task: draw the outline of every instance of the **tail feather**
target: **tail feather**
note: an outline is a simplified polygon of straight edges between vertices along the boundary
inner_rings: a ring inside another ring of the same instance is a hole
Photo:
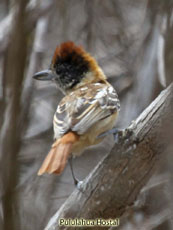
[[[71,152],[72,147],[74,143],[78,140],[78,135],[72,132],[69,132],[61,138],[59,139],[53,144],[51,149],[44,161],[41,167],[38,172],[38,175],[42,175],[42,174],[46,173],[53,174],[51,173],[59,174],[63,171],[66,165],[66,163]]]
[[[69,144],[61,144],[60,143],[59,148],[55,149],[56,153],[55,154],[55,158],[54,158],[52,166],[50,170],[50,173],[54,173],[59,174],[63,171],[66,165],[66,163],[68,159],[69,154],[71,153],[72,143],[67,143]]]

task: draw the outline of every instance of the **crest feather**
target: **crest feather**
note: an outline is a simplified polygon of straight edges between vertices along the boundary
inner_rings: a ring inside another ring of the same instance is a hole
[[[95,59],[80,46],[74,45],[76,44],[71,41],[70,41],[63,43],[59,46],[57,46],[52,59],[52,67],[56,69],[56,73],[60,76],[61,76],[61,80],[65,83],[64,84],[70,83],[71,87],[71,88],[75,85],[81,81],[81,79],[88,75],[93,77],[90,77],[89,81],[95,81],[95,82],[100,80],[105,81],[106,78],[104,74]]]
[[[63,43],[59,46],[57,46],[54,54],[52,62],[55,63],[56,63],[58,57],[65,58],[72,54],[75,56],[75,55],[79,55],[83,57],[83,54],[84,56],[86,52],[83,50],[81,46],[77,46],[71,41]]]

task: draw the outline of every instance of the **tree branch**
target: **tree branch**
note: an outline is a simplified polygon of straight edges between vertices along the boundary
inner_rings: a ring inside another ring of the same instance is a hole
[[[2,199],[3,225],[3,229],[10,230],[15,228],[16,219],[14,215],[14,203],[17,199],[17,195],[13,192],[16,186],[18,178],[19,165],[17,159],[18,154],[20,150],[21,144],[21,129],[23,121],[20,120],[21,104],[21,91],[23,83],[26,62],[27,60],[28,34],[24,25],[26,18],[26,11],[25,11],[28,1],[29,0],[21,0],[16,2],[16,6],[17,10],[15,13],[14,24],[12,28],[11,35],[6,53],[5,54],[4,62],[3,79],[3,109],[1,112],[1,118],[0,125],[2,124],[0,135],[0,166],[1,164],[0,183],[1,187],[0,192]],[[20,230],[19,225],[16,229]]]
[[[113,218],[120,217],[125,212],[127,207],[133,204],[141,189],[149,179],[151,177],[157,161],[164,154],[164,150],[170,140],[171,125],[173,122],[173,116],[172,112],[173,104],[173,83],[167,89],[163,91],[137,119],[133,122],[129,128],[133,133],[129,138],[127,135],[119,139],[118,143],[116,143],[111,151],[102,161],[90,174],[84,181],[82,185],[83,193],[76,189],[52,218],[46,228],[46,230],[69,229],[74,229],[71,227],[59,227],[58,224],[60,218],[83,218],[87,219],[102,218]],[[80,229],[86,229],[84,227]]]
[[[127,206],[132,205],[141,189],[151,176],[157,159],[160,159],[164,152],[163,150],[168,143],[167,134],[169,134],[169,129],[173,120],[173,116],[171,113],[173,106],[173,85],[171,85],[158,96],[156,100],[136,119],[129,128],[133,130],[133,134],[128,140],[126,136],[120,139],[118,143],[114,146],[112,150],[85,180],[82,186],[84,193],[81,192],[76,189],[60,209],[50,221],[45,230],[60,229],[70,229],[70,227],[66,227],[60,228],[57,221],[61,218],[80,218],[82,217],[87,219],[100,218],[113,218],[121,216],[125,211]],[[163,127],[167,127],[164,130]]]
[[[11,10],[9,14],[0,22],[0,53],[4,51],[7,48],[8,44],[11,34],[12,29],[14,25],[14,22],[16,11],[17,10],[16,7],[15,8]]]

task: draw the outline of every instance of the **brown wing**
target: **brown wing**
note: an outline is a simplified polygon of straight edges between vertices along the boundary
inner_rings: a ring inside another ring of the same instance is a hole
[[[75,132],[80,135],[85,133],[89,128],[97,122],[109,116],[120,108],[120,104],[116,92],[112,86],[99,83],[96,83],[79,89],[67,96],[63,98],[63,99],[60,103],[54,116],[54,126],[55,138],[58,138],[66,133],[71,130]]]

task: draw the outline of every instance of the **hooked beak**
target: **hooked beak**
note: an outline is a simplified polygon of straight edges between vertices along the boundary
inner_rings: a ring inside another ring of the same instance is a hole
[[[48,80],[49,81],[50,79],[50,81],[55,79],[55,76],[51,70],[44,70],[39,72],[38,72],[33,75],[33,78],[37,80],[47,81]]]

